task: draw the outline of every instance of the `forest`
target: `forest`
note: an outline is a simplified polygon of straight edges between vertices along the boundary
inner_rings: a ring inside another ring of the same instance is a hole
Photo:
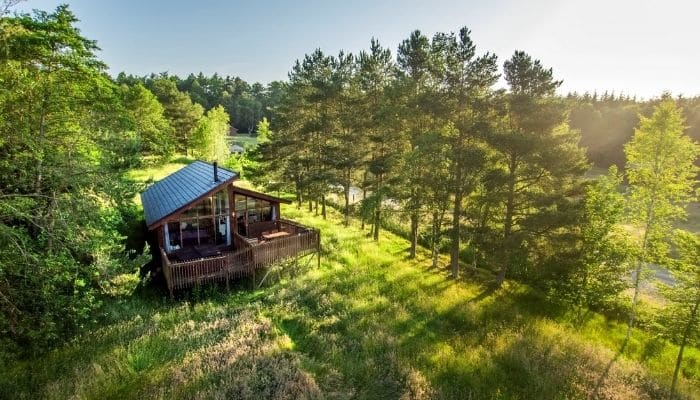
[[[405,398],[700,398],[700,227],[697,214],[700,99],[661,93],[654,99],[638,99],[629,93],[560,93],[563,77],[525,50],[503,57],[478,48],[468,27],[429,36],[415,29],[393,51],[374,38],[361,53],[312,51],[292,64],[286,80],[251,84],[239,77],[193,73],[183,78],[163,71],[141,76],[121,72],[112,77],[98,55],[98,44],[82,35],[68,6],[30,14],[10,13],[7,0],[0,9],[0,356],[0,398],[120,397],[125,398]],[[239,173],[249,185],[278,193],[293,201],[283,211],[322,230],[323,262],[319,269],[289,273],[263,288],[197,288],[171,301],[153,272],[156,250],[147,244],[144,217],[137,195],[155,180],[196,159],[215,162]],[[248,144],[243,155],[231,155],[230,145],[242,136]]]

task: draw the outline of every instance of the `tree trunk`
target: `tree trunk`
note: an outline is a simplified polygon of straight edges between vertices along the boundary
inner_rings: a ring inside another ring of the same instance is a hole
[[[509,176],[507,197],[506,206],[506,212],[504,221],[503,240],[507,250],[505,258],[495,282],[498,287],[500,287],[504,281],[509,265],[508,265],[512,260],[512,251],[513,243],[511,243],[512,230],[515,207],[515,188],[516,178],[517,158],[513,153],[509,165]]]
[[[295,188],[297,203],[297,209],[301,209],[302,204],[303,200],[302,196],[302,192],[299,185],[298,181],[296,182],[295,183]]]
[[[648,233],[654,222],[653,214],[654,200],[653,197],[647,206],[647,218],[645,224],[645,229],[642,243],[641,254],[637,264],[637,267],[635,271],[634,290],[627,332],[623,346],[623,351],[629,341],[634,326],[636,321],[636,309],[638,301],[641,276],[643,266],[646,261],[646,254],[649,238]]]
[[[38,153],[35,157],[36,159],[36,173],[34,185],[34,191],[37,202],[43,190],[43,164],[45,152],[44,151],[44,141],[46,134],[46,129],[47,121],[46,121],[49,96],[48,86],[45,82],[41,104],[39,119],[39,123],[37,135]],[[41,212],[39,208],[35,208],[34,225],[30,227],[30,233],[35,237],[40,234],[39,226],[41,226]],[[49,66],[47,74],[51,75],[52,69],[51,64]]]
[[[378,196],[376,200],[374,213],[373,230],[373,237],[374,241],[379,241],[379,234],[381,219],[381,212],[382,198]],[[378,175],[378,183],[377,187],[378,193],[380,189],[381,191],[381,186],[383,182],[383,175]]]
[[[381,212],[379,206],[376,206],[374,213],[373,230],[373,238],[374,242],[379,240],[379,235],[381,216]]]
[[[50,254],[53,253],[53,233],[55,222],[55,215],[56,201],[57,195],[55,189],[52,193],[52,197],[49,204],[49,209],[47,215],[48,220],[46,229],[48,229],[47,242],[47,250]]]
[[[457,280],[459,273],[459,258],[461,234],[461,213],[462,199],[463,195],[460,187],[455,194],[453,207],[453,211],[451,239],[450,264],[452,278]]]
[[[367,171],[365,170],[363,174],[363,183],[362,185],[363,187],[362,202],[364,208],[364,202],[366,198],[367,177]],[[361,230],[365,230],[365,218],[364,213],[365,212],[361,213]]]
[[[321,199],[321,214],[323,219],[325,220],[327,216],[326,213],[326,198],[324,194]]]
[[[432,232],[432,238],[431,247],[432,255],[431,253],[432,259],[432,267],[437,269],[438,253],[439,233],[441,226],[440,215],[438,211],[433,211]]]
[[[694,325],[700,303],[700,297],[697,297],[689,319],[688,323],[685,328],[676,361],[673,376],[672,382],[670,390],[670,397],[672,400],[675,396],[675,390],[677,383],[679,373],[685,347],[692,328]]]
[[[416,258],[417,245],[418,233],[419,215],[415,212],[413,212],[410,217],[411,224],[410,241],[410,247],[409,258],[413,259]]]
[[[344,189],[344,196],[345,204],[344,213],[345,215],[344,224],[346,227],[349,226],[349,222],[350,200],[350,184],[349,180],[345,182]]]
[[[308,206],[308,210],[310,213],[313,212],[313,202],[310,198],[309,201]]]
[[[364,209],[363,212],[361,214],[361,230],[364,230],[365,228],[365,222]],[[364,208],[364,203],[366,199],[366,189],[363,189],[362,202]]]

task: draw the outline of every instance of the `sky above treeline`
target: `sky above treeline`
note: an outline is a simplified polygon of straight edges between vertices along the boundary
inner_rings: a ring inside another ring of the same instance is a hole
[[[285,80],[294,61],[318,48],[331,55],[341,50],[354,53],[367,48],[373,36],[395,53],[398,44],[417,28],[430,37],[436,32],[458,31],[461,26],[468,26],[480,53],[488,51],[497,54],[501,65],[516,50],[523,50],[553,69],[556,78],[564,81],[560,92],[620,92],[645,98],[657,97],[665,90],[686,96],[700,95],[700,52],[697,41],[700,36],[700,2],[689,0],[501,0],[485,1],[453,0],[418,0],[288,1],[280,0],[232,1],[218,0],[184,1],[148,0],[134,1],[78,0],[74,1],[28,0],[15,7],[14,11],[51,10],[61,3],[67,3],[81,21],[78,25],[86,37],[97,41],[102,50],[100,55],[115,76],[120,71],[138,75],[164,71],[182,76],[197,73],[239,76],[249,82]]]

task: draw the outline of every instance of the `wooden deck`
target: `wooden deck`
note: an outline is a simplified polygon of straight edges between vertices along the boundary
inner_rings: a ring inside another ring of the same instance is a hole
[[[253,275],[256,270],[280,261],[315,253],[320,256],[320,231],[310,228],[288,220],[277,220],[272,227],[279,231],[288,233],[288,235],[267,241],[250,242],[250,238],[246,238],[236,233],[233,236],[233,246],[235,250],[222,252],[219,256],[204,258],[188,261],[171,261],[164,250],[160,248],[163,273],[171,296],[174,291],[202,284],[220,282],[228,284],[230,280]]]

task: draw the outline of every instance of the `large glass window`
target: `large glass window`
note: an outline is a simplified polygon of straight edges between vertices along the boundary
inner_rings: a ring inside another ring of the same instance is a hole
[[[175,250],[181,248],[181,239],[180,222],[169,222],[167,225],[168,241],[167,245],[171,249]]]
[[[224,217],[218,216],[216,219],[216,231],[215,233],[216,237],[215,244],[220,245],[227,244],[228,238],[229,237],[228,232],[228,226],[229,226],[228,222],[229,216]]]
[[[246,236],[247,230],[247,226],[253,224],[273,220],[272,203],[258,198],[237,194],[235,196],[235,206],[238,230],[239,234]]]
[[[215,204],[215,215],[224,215],[228,214],[229,209],[228,200],[228,195],[225,191],[217,192],[214,198]]]
[[[245,236],[247,235],[246,224],[246,213],[245,209],[241,211],[236,211],[236,215],[237,229],[239,235]]]
[[[182,247],[188,247],[195,246],[199,244],[199,226],[197,217],[192,219],[180,220],[181,229]]]
[[[226,190],[222,190],[200,201],[181,214],[177,220],[169,221],[167,225],[167,245],[169,250],[175,250],[181,248],[202,245],[215,245],[230,244],[230,235],[228,231],[229,221],[229,210],[228,195]]]

